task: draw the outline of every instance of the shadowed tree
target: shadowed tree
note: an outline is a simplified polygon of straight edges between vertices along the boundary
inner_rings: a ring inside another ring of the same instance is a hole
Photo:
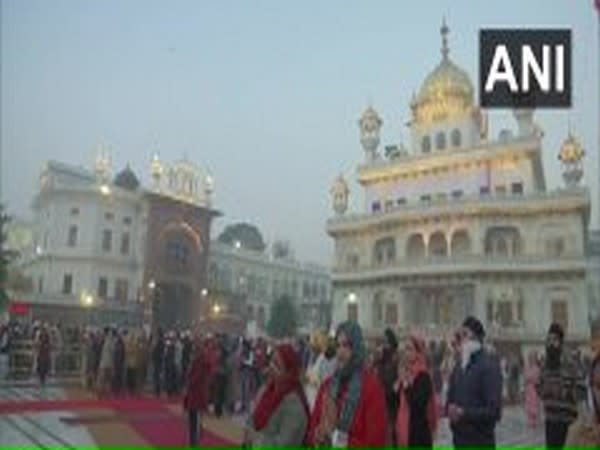
[[[269,320],[267,324],[267,331],[270,336],[274,338],[279,338],[295,336],[298,323],[297,312],[295,306],[292,301],[288,296],[283,296],[273,302],[270,313]]]
[[[218,241],[232,246],[238,241],[243,248],[263,252],[267,248],[263,238],[257,227],[251,224],[245,223],[235,223],[237,224],[228,225],[218,237]]]

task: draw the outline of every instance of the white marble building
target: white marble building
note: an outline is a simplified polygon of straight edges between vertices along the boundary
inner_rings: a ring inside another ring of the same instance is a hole
[[[336,241],[332,278],[334,322],[354,318],[371,334],[380,335],[387,325],[403,333],[413,326],[433,337],[444,337],[469,314],[479,316],[492,339],[513,347],[521,344],[540,345],[551,321],[559,321],[566,326],[569,339],[581,341],[589,338],[589,313],[586,280],[586,231],[589,218],[590,198],[588,190],[581,186],[583,149],[571,132],[560,149],[542,149],[543,132],[529,110],[514,111],[515,131],[502,130],[498,136],[489,136],[487,114],[476,105],[474,88],[469,76],[450,59],[447,41],[448,27],[442,26],[442,58],[411,101],[410,143],[386,146],[382,153],[379,146],[382,119],[370,106],[358,121],[365,160],[357,166],[358,180],[365,198],[363,211],[348,212],[349,187],[343,176],[337,177],[331,191],[334,215],[327,223],[327,233]],[[565,187],[554,191],[547,190],[542,152],[555,152],[562,161]]]
[[[96,173],[53,161],[47,163],[43,169],[40,178],[40,189],[33,202],[34,218],[34,236],[33,253],[24,264],[28,275],[33,278],[34,291],[32,298],[37,316],[53,316],[76,317],[83,307],[88,307],[98,313],[100,305],[104,321],[120,322],[136,312],[137,302],[142,283],[145,235],[144,208],[143,195],[139,188],[139,181],[128,166],[111,181],[108,160],[100,156],[96,165]]]
[[[248,249],[239,244],[232,246],[213,240],[209,257],[209,271],[208,276],[210,288],[236,299],[245,307],[245,311],[239,311],[250,321],[255,321],[259,328],[264,328],[268,320],[272,302],[283,295],[290,296],[297,308],[301,330],[308,331],[317,326],[326,327],[330,310],[330,275],[327,268],[315,264],[305,263],[289,258],[275,258],[267,252],[260,252]]]

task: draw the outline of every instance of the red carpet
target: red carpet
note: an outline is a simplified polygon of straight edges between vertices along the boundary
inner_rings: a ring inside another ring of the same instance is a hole
[[[89,399],[85,400],[45,400],[10,402],[0,402],[0,414],[18,414],[28,412],[63,411],[73,411],[89,409],[110,409],[116,411],[119,417],[115,420],[123,421],[133,428],[150,446],[156,447],[177,446],[182,447],[188,446],[187,418],[184,414],[180,416],[170,411],[166,406],[178,402],[153,399]],[[205,429],[200,445],[204,446],[217,447],[230,447],[237,444],[227,440]],[[70,419],[73,425],[83,425],[85,421],[77,423],[77,419]]]
[[[146,419],[140,420],[133,419],[129,420],[129,424],[147,441],[149,445],[156,447],[171,447],[173,446],[184,447],[188,445],[188,434],[186,422],[187,418],[183,416],[179,417],[165,409],[165,416],[151,420]],[[236,443],[224,439],[217,435],[206,430],[204,430],[200,445],[210,447],[231,447],[236,445]]]

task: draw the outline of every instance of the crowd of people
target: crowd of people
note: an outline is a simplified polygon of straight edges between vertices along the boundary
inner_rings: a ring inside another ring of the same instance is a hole
[[[585,361],[566,347],[563,328],[553,323],[548,332],[545,351],[541,356],[531,352],[524,362],[501,354],[486,342],[484,327],[478,319],[469,316],[448,342],[430,342],[415,332],[404,338],[401,345],[393,330],[387,329],[380,340],[367,340],[356,322],[344,322],[332,334],[316,331],[309,337],[279,341],[223,334],[204,334],[184,330],[164,332],[159,328],[150,334],[141,329],[108,327],[100,330],[71,331],[66,340],[79,340],[84,343],[82,373],[85,386],[100,397],[129,395],[138,397],[147,386],[149,395],[166,395],[174,400],[181,396],[187,415],[190,445],[197,445],[201,437],[202,417],[206,414],[247,414],[244,445],[267,446],[433,447],[440,418],[448,419],[455,446],[495,446],[495,431],[505,403],[523,404],[530,428],[540,427],[543,417],[547,444],[551,447],[600,445],[600,358]],[[54,345],[65,340],[54,336],[57,327],[35,324],[31,328],[13,331],[23,337],[31,335],[34,341],[35,359],[34,370],[43,385],[53,366]],[[0,333],[0,351],[10,346],[8,327]]]

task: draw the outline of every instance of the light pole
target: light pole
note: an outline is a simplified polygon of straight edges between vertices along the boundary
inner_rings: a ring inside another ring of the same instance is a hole
[[[154,312],[156,297],[156,289],[157,287],[156,282],[152,277],[148,283],[147,287],[149,291],[149,295],[147,297],[146,313],[147,319],[149,323],[150,328],[153,329],[153,320]]]

